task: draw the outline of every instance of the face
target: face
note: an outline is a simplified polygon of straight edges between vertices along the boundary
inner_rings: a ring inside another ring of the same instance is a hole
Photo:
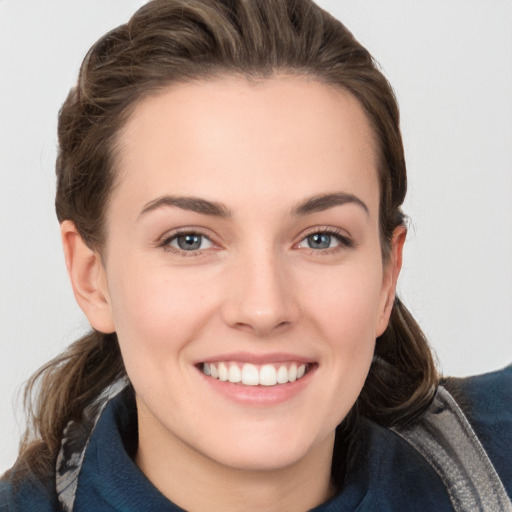
[[[359,395],[370,367],[376,338],[386,327],[396,276],[382,261],[378,225],[379,197],[376,154],[371,127],[357,101],[348,93],[305,78],[279,77],[258,82],[228,78],[171,87],[139,104],[120,136],[117,182],[107,211],[107,237],[103,273],[111,323],[117,332],[126,368],[138,396],[140,439],[159,439],[159,446],[178,446],[212,462],[233,468],[270,469],[291,465],[326,447],[331,450],[335,430]]]

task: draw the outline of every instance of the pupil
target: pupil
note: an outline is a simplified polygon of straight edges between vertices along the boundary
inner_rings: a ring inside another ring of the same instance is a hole
[[[201,242],[201,235],[191,234],[185,234],[187,235],[182,235],[178,237],[177,241],[180,248],[184,250],[196,250],[200,248]]]
[[[326,234],[318,233],[308,237],[308,244],[310,248],[318,248],[322,249],[329,248],[331,240],[331,236]]]

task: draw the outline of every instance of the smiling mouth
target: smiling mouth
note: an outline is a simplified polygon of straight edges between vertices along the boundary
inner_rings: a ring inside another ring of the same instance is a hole
[[[249,363],[225,362],[205,363],[200,363],[199,368],[205,375],[220,381],[249,386],[274,386],[291,383],[304,377],[311,368],[311,364],[299,363],[287,363],[256,365]]]

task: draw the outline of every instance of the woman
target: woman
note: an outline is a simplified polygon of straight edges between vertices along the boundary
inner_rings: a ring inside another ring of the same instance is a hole
[[[97,41],[84,60],[76,89],[72,90],[60,113],[56,204],[68,270],[76,298],[94,330],[34,376],[28,390],[41,383],[31,427],[14,468],[4,478],[1,503],[6,510],[308,510],[379,510],[510,510],[511,480],[506,447],[494,433],[510,431],[511,420],[499,412],[510,395],[511,371],[441,386],[424,335],[395,294],[406,231],[401,205],[405,196],[406,176],[396,103],[390,87],[366,51],[340,23],[307,1],[220,2],[154,0],[139,10],[130,21]],[[466,418],[447,389],[467,403]]]

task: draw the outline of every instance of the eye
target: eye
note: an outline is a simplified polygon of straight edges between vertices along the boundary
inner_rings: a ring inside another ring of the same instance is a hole
[[[203,250],[211,248],[213,245],[212,241],[204,235],[192,232],[185,233],[180,233],[173,235],[164,242],[165,247],[176,249],[182,251],[189,252]]]
[[[306,236],[298,245],[299,248],[304,248],[318,250],[322,250],[335,249],[339,247],[353,247],[353,243],[349,237],[345,236],[338,232],[332,231],[324,230],[312,233]]]
[[[316,233],[306,237],[304,241],[306,242],[308,247],[314,249],[326,249],[332,247],[332,243],[338,246],[339,241],[334,238],[334,237],[327,233]]]

